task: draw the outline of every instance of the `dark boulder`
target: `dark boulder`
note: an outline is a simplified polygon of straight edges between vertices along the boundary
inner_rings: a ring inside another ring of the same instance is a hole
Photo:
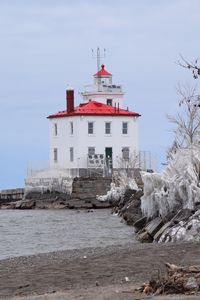
[[[177,214],[171,219],[171,223],[173,224],[177,224],[181,221],[185,221],[189,219],[189,217],[191,217],[194,213],[194,211],[187,208],[179,210]]]
[[[133,189],[128,189],[130,188],[126,189],[125,193],[124,194],[120,200],[118,206],[120,207],[118,208],[122,208],[127,202],[129,202],[132,197],[134,197],[134,195],[135,195],[137,191]]]
[[[132,225],[138,220],[142,217],[141,204],[141,200],[136,199],[132,199],[134,200],[131,200],[127,203],[125,205],[121,210],[121,215],[125,221],[126,221],[128,225]]]
[[[147,219],[146,217],[142,217],[136,221],[133,225],[134,226],[136,230],[141,230],[146,225]]]

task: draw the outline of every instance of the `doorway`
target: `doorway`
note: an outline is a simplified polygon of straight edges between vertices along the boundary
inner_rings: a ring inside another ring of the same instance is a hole
[[[110,170],[111,172],[112,168],[112,163],[113,165],[112,156],[112,147],[106,147],[105,150],[106,164],[106,165],[109,171]]]

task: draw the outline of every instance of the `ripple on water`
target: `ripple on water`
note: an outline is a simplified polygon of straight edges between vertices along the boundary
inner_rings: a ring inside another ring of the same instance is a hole
[[[135,242],[134,237],[134,232],[133,228],[122,223],[120,218],[111,214],[109,209],[104,209],[100,210],[96,210],[92,213],[88,213],[87,211],[80,211],[80,212],[68,210],[0,210],[0,259],[16,256],[36,254],[60,250],[87,248],[88,247],[104,247],[110,245],[114,245],[123,244],[131,242]]]

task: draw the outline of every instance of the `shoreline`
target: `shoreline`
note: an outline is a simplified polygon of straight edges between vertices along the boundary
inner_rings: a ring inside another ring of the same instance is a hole
[[[27,256],[18,257],[6,259],[0,261],[0,299],[32,299],[55,299],[66,299],[62,297],[58,298],[60,293],[68,294],[67,299],[92,299],[88,294],[93,293],[93,299],[127,299],[131,296],[133,300],[133,287],[140,286],[141,283],[164,274],[165,268],[164,263],[168,262],[181,265],[189,265],[200,264],[200,243],[169,243],[167,244],[130,244],[115,246],[109,246],[102,248],[87,248],[72,250],[67,250]],[[102,288],[107,294],[111,293],[109,298],[100,298],[99,292]],[[72,298],[79,292],[79,298]],[[128,288],[130,292],[122,292]],[[180,299],[186,299],[182,294]],[[126,295],[126,298],[119,298],[123,296]],[[140,294],[141,299],[144,295]],[[128,282],[125,280],[128,276]],[[95,290],[97,294],[94,296]]]

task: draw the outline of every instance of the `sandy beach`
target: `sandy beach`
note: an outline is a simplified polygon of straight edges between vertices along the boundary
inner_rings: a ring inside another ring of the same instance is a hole
[[[99,299],[114,299],[122,300],[145,299],[147,296],[135,293],[134,289],[142,283],[151,279],[163,275],[165,271],[164,263],[167,262],[184,265],[189,265],[200,264],[200,243],[186,243],[172,244],[130,244],[123,246],[111,246],[104,248],[91,248],[76,250],[61,251],[23,257],[12,258],[0,261],[0,299],[53,299],[58,300],[63,299]],[[200,296],[181,296],[173,298],[175,299],[200,299]],[[173,299],[172,296],[169,297],[165,296],[159,299]],[[153,297],[148,296],[149,300]]]

